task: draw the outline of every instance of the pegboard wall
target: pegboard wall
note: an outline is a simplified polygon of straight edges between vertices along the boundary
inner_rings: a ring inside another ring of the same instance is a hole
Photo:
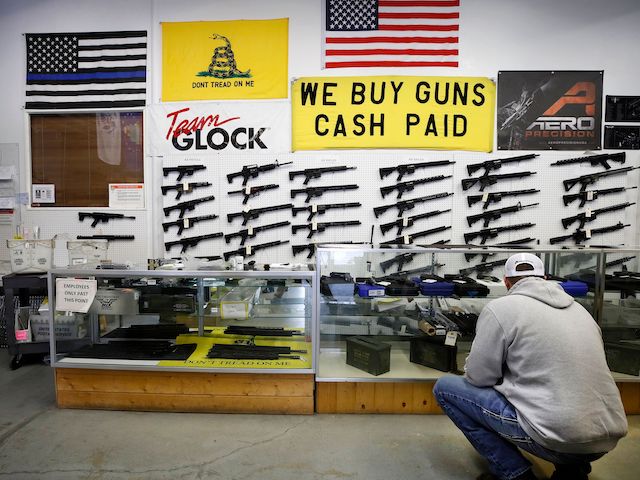
[[[261,232],[245,242],[249,246],[275,241],[286,241],[290,243],[257,252],[247,259],[262,263],[305,262],[307,252],[293,256],[292,246],[311,243],[370,242],[379,243],[398,238],[395,228],[383,235],[379,226],[399,219],[397,209],[391,208],[376,219],[373,208],[436,193],[454,193],[448,197],[417,204],[404,215],[409,216],[435,210],[451,210],[434,217],[417,221],[402,232],[409,237],[401,240],[416,244],[427,244],[447,239],[453,244],[465,244],[464,234],[485,228],[481,221],[469,227],[466,216],[483,212],[482,201],[469,207],[467,196],[480,194],[478,185],[463,191],[460,180],[470,177],[466,165],[493,159],[503,159],[529,152],[512,152],[487,153],[419,151],[397,152],[360,151],[347,152],[235,155],[179,155],[154,159],[154,177],[161,181],[155,185],[176,185],[176,173],[162,177],[162,167],[199,164],[207,168],[182,179],[181,182],[209,182],[210,186],[185,193],[180,200],[175,200],[175,191],[162,196],[159,190],[154,195],[154,237],[168,243],[182,238],[217,233],[230,234],[250,227],[254,228],[278,222],[289,222],[293,225],[309,224],[306,211],[293,216],[290,209],[268,212],[242,226],[242,219],[228,220],[227,215],[249,209],[291,204],[297,207],[352,202],[360,202],[362,206],[355,208],[331,209],[313,219],[318,222],[359,221],[360,225],[329,228],[308,238],[309,230],[300,230],[294,235],[290,225]],[[547,246],[549,238],[574,233],[577,223],[564,230],[560,220],[584,211],[637,200],[638,189],[600,197],[580,208],[578,201],[564,207],[562,195],[579,191],[579,185],[566,193],[561,180],[605,170],[586,163],[562,166],[550,166],[554,161],[587,155],[591,152],[542,152],[534,159],[506,164],[490,174],[501,174],[528,171],[536,173],[523,178],[500,181],[486,188],[484,192],[538,189],[538,193],[503,199],[489,206],[488,210],[519,204],[536,205],[491,221],[490,228],[532,223],[531,228],[501,233],[486,244],[506,242],[527,237],[538,239],[541,245]],[[635,204],[624,209],[599,215],[584,228],[594,229],[620,223],[631,225],[623,229],[593,237],[583,244],[633,247],[636,243],[638,210]],[[441,175],[452,177],[413,187],[398,200],[396,191],[382,197],[379,187],[397,184],[397,172],[380,179],[379,168],[426,161],[449,160],[456,164],[419,169],[403,178],[403,182]],[[305,188],[303,176],[289,180],[290,171],[337,166],[356,167],[351,170],[325,174],[308,182],[308,187],[358,184],[356,190],[328,191],[306,203],[304,194],[291,198],[291,190]],[[186,212],[185,217],[215,214],[217,219],[200,223],[178,235],[175,227],[163,232],[162,223],[178,220],[178,212],[171,212],[165,217],[162,209],[176,203],[214,195],[216,200],[198,205],[193,211]],[[227,175],[241,170],[244,165],[265,165],[276,161],[280,163],[293,162],[247,180],[247,187],[274,184],[279,186],[249,199],[246,205],[242,205],[243,195],[229,195],[229,191],[242,190],[242,177],[228,183]],[[189,256],[217,255],[240,248],[240,238],[231,239],[228,244],[223,237],[204,241],[186,251]],[[600,179],[587,190],[638,185],[638,170]],[[612,169],[638,165],[638,152],[627,152],[625,165],[612,164]],[[412,234],[441,226],[451,226],[445,231],[414,239]],[[166,258],[179,255],[180,246],[166,252],[163,245],[158,245]],[[574,246],[574,242],[569,240],[557,246]],[[479,236],[470,243],[481,243]],[[471,176],[481,176],[482,169]]]

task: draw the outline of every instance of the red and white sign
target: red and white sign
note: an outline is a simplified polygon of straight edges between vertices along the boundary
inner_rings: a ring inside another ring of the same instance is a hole
[[[143,209],[145,204],[144,199],[144,184],[109,184],[109,208],[132,209]]]

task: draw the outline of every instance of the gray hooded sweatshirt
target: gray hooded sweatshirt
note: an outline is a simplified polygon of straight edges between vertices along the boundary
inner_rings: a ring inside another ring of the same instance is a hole
[[[619,392],[607,366],[600,329],[590,314],[557,284],[537,277],[527,277],[518,281],[505,296],[489,302],[482,311],[477,322],[476,335],[465,366],[465,376],[470,383],[479,387],[494,387],[515,407],[520,425],[535,442],[554,451],[568,453],[604,453],[614,448],[618,440],[627,433],[627,423]]]

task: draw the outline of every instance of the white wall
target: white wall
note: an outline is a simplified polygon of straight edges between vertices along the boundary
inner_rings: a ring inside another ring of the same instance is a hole
[[[320,68],[321,4],[320,0],[185,0],[178,2],[171,0],[83,0],[0,0],[0,63],[2,70],[0,77],[0,143],[19,143],[23,165],[25,160],[25,115],[23,110],[25,67],[24,33],[148,29],[150,46],[149,65],[148,103],[159,102],[161,87],[161,22],[172,21],[289,18],[289,74],[291,78],[318,75],[340,76],[398,74],[394,69],[344,69],[324,71]],[[640,42],[640,3],[636,0],[612,0],[605,2],[594,0],[461,0],[460,69],[406,69],[399,73],[406,75],[463,75],[496,77],[498,70],[604,70],[604,95],[638,95],[640,71],[636,49]],[[138,260],[163,255],[161,232],[150,213],[139,212],[136,230],[137,239],[134,246],[119,247],[115,253],[116,260],[124,260],[133,255]],[[23,222],[41,225],[44,237],[58,233],[77,234],[77,211],[28,210],[23,212]],[[355,161],[378,152],[346,152],[343,158]],[[628,152],[628,164],[638,165],[638,152]],[[626,245],[639,243],[634,232],[625,236]],[[487,159],[473,154],[456,154],[459,159]],[[287,260],[288,249],[269,259]],[[369,224],[352,237],[368,236]],[[370,200],[372,206],[386,203],[378,196]],[[108,233],[129,233],[117,231],[119,223],[114,223]],[[579,174],[568,169],[562,172],[567,177]],[[456,195],[456,204],[463,204],[463,195]],[[327,152],[340,160],[344,153]],[[398,159],[406,156],[407,152],[395,152]],[[429,159],[438,155],[428,152],[423,157]],[[363,174],[367,165],[361,164],[358,173]],[[152,203],[159,206],[160,198],[154,197]],[[226,195],[220,195],[220,203],[227,201]],[[637,183],[637,177],[629,177],[628,181]],[[458,235],[464,230],[462,218]],[[227,225],[225,233],[236,230]],[[147,180],[155,176],[149,170]],[[335,240],[329,235],[321,240]]]

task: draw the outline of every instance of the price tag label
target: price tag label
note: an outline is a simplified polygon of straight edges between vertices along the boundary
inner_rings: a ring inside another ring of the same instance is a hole
[[[318,212],[318,208],[317,204],[312,204],[311,207],[311,213],[316,213]]]
[[[251,226],[249,226],[247,230],[248,230],[248,235],[251,236],[253,235],[254,231],[253,227]]]
[[[590,201],[594,199],[594,192],[592,191],[588,191],[586,197],[587,200]]]
[[[404,235],[403,238],[403,243],[406,244],[410,244],[410,236],[408,235]]]
[[[188,182],[183,182],[182,187],[183,191],[186,192],[190,192],[191,190],[190,186]]]
[[[400,334],[404,334],[408,333],[406,331],[407,326],[406,324],[402,324],[399,332]]]
[[[190,219],[186,218],[184,218],[183,221],[183,228],[187,229],[190,228]]]
[[[248,186],[246,187],[245,188],[245,192],[244,192],[246,195],[250,195],[251,193],[251,188],[252,187]]]
[[[244,214],[245,213],[248,213],[250,210],[249,206],[245,206],[243,209]]]
[[[590,208],[586,210],[585,214],[585,218],[591,218],[592,214],[592,210]]]
[[[408,227],[409,225],[409,221],[408,217],[402,217],[402,226],[404,227]]]
[[[586,239],[590,239],[591,237],[591,229],[588,229],[585,231]]]
[[[252,247],[250,246],[246,246],[245,249],[245,256],[251,256],[252,254]]]
[[[453,331],[449,331],[446,335],[445,341],[445,345],[454,346],[456,345],[458,334],[457,336],[457,332]]]
[[[487,192],[483,194],[482,198],[482,202],[486,203],[488,201],[489,197],[489,193]]]
[[[317,222],[315,221],[313,221],[311,225],[311,230],[313,231],[317,231],[318,227]]]

